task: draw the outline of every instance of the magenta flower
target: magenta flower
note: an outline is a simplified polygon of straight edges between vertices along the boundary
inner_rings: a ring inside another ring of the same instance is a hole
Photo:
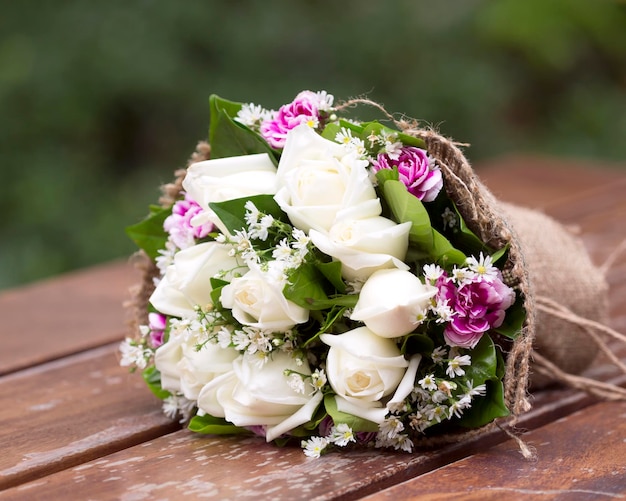
[[[505,315],[505,310],[511,306],[516,298],[513,290],[502,282],[500,274],[488,282],[482,277],[478,276],[475,280],[468,283],[463,283],[459,286],[455,285],[452,280],[444,276],[440,277],[437,284],[439,291],[438,298],[440,302],[446,301],[453,312],[452,317],[445,329],[444,336],[448,345],[466,348],[473,348],[485,332],[502,325]]]
[[[392,169],[397,166],[400,181],[407,186],[408,191],[421,200],[425,202],[429,202],[435,200],[443,186],[443,181],[441,172],[439,168],[435,166],[432,160],[425,150],[418,148],[417,147],[403,147],[397,159],[393,158],[386,154],[379,154],[373,165],[374,171],[378,171],[382,169]]]
[[[329,111],[332,105],[333,96],[323,92],[301,91],[291,103],[281,106],[273,118],[262,123],[260,128],[260,132],[263,138],[274,148],[283,148],[285,143],[288,132],[302,123],[308,123],[311,127],[315,128],[319,125],[323,112]]]
[[[166,327],[167,319],[165,315],[158,313],[148,313],[148,321],[150,332],[149,336],[150,344],[153,348],[157,348],[163,344],[164,332]]]
[[[204,238],[213,228],[213,224],[209,222],[194,227],[191,222],[194,216],[204,211],[194,200],[185,195],[185,199],[177,201],[172,208],[172,214],[165,219],[163,227],[165,231],[169,233],[171,239],[179,249],[184,249],[190,247],[195,244],[196,239]]]

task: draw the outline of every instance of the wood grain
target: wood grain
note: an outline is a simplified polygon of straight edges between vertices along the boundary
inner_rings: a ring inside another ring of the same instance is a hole
[[[626,402],[604,402],[575,413],[531,432],[526,437],[527,442],[536,449],[538,460],[534,462],[525,461],[520,456],[515,444],[509,441],[484,452],[470,456],[462,460],[364,498],[368,501],[395,500],[399,499],[430,500],[462,499],[483,501],[507,499],[566,499],[587,500],[626,498]]]
[[[120,261],[72,273],[49,280],[15,289],[0,291],[0,317],[2,321],[2,349],[0,353],[0,375],[109,343],[122,338],[125,332],[125,318],[120,304],[128,297],[128,288],[138,280],[138,275],[128,262]]]
[[[148,391],[139,375],[132,375],[118,364],[116,353],[117,345],[102,348],[0,378],[0,441],[3,445],[3,452],[0,456],[0,489],[42,476],[130,446],[179,428],[161,413],[159,401]]]

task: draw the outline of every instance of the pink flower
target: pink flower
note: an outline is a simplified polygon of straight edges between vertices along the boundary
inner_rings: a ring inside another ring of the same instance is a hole
[[[409,192],[424,202],[429,202],[435,200],[443,185],[442,175],[440,169],[434,165],[434,163],[425,150],[418,148],[417,147],[403,147],[397,159],[392,158],[386,154],[379,154],[376,161],[373,164],[374,171],[378,171],[382,169],[392,169],[397,166],[400,181],[407,186]]]
[[[164,230],[169,233],[171,239],[179,249],[185,249],[195,244],[195,240],[206,237],[213,228],[213,224],[208,222],[198,226],[193,226],[191,222],[194,216],[203,211],[199,205],[186,194],[185,199],[177,201],[172,208],[172,214],[165,219],[164,224]]]
[[[148,320],[150,332],[149,336],[150,344],[153,348],[157,348],[163,344],[164,333],[166,326],[167,318],[165,315],[158,313],[148,313]]]
[[[439,291],[438,297],[439,301],[446,301],[454,313],[444,332],[444,336],[448,345],[466,348],[473,348],[485,332],[502,325],[505,315],[505,310],[511,306],[515,299],[515,292],[503,283],[499,274],[489,282],[478,276],[474,281],[457,286],[445,276],[440,277],[437,284]]]
[[[330,110],[333,100],[333,96],[323,92],[301,91],[291,103],[281,106],[273,118],[262,123],[260,129],[262,137],[274,148],[283,148],[285,143],[288,132],[302,123],[307,123],[315,129],[323,118],[323,112]]]

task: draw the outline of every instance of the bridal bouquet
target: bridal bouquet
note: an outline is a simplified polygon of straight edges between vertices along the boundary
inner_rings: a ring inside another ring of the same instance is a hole
[[[121,364],[140,369],[149,387],[162,399],[165,414],[189,423],[190,430],[205,434],[255,433],[277,444],[296,439],[309,457],[359,443],[409,451],[436,436],[454,436],[508,415],[518,395],[505,389],[505,379],[516,379],[510,360],[525,324],[525,299],[507,237],[487,238],[459,190],[459,178],[449,170],[449,159],[432,143],[409,128],[393,128],[376,121],[363,123],[345,118],[349,105],[335,106],[332,94],[304,91],[276,111],[211,96],[210,159],[192,162],[170,189],[174,197],[151,209],[148,218],[126,230],[149,260],[146,298],[137,335],[121,343]]]

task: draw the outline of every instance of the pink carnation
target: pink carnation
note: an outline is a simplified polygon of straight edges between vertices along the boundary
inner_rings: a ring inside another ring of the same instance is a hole
[[[393,158],[386,154],[379,154],[373,165],[375,171],[397,167],[400,181],[407,186],[408,191],[421,200],[425,202],[429,202],[435,200],[443,185],[442,175],[440,169],[432,165],[432,161],[425,150],[418,148],[417,147],[403,147],[397,159]]]
[[[323,92],[301,91],[291,103],[281,106],[273,118],[262,123],[260,129],[262,137],[274,148],[283,148],[285,143],[288,132],[302,123],[310,122],[316,128],[322,117],[321,112],[329,110],[333,100],[333,96]]]
[[[213,228],[213,224],[209,222],[198,226],[193,226],[191,223],[192,218],[204,210],[194,201],[185,194],[185,199],[177,201],[172,208],[172,214],[165,219],[164,224],[164,230],[169,233],[171,239],[179,249],[185,249],[195,244],[195,240],[206,237]]]
[[[503,283],[500,276],[488,281],[480,276],[473,281],[456,286],[448,277],[442,275],[436,284],[439,289],[438,300],[443,302],[445,299],[453,312],[452,318],[445,328],[444,335],[447,345],[473,349],[485,332],[502,324],[505,317],[505,310],[511,306],[515,299],[515,292]]]
[[[158,313],[149,313],[148,318],[150,333],[150,344],[153,348],[157,348],[163,344],[164,333],[166,326],[167,318],[165,315]]]

